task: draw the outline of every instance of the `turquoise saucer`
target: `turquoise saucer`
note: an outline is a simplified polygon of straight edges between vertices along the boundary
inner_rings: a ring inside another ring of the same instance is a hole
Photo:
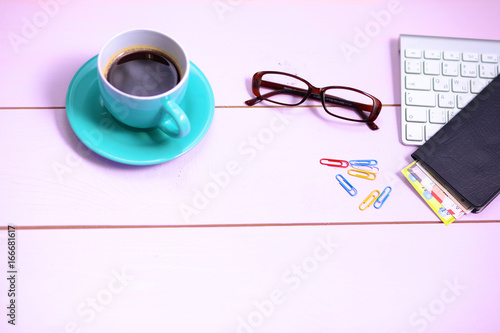
[[[210,127],[214,113],[214,97],[210,84],[199,68],[192,63],[186,95],[180,105],[190,119],[191,127],[190,133],[182,138],[171,138],[158,129],[138,129],[129,127],[115,120],[101,103],[98,85],[97,55],[83,65],[74,76],[69,87],[66,100],[66,109],[70,125],[77,136],[87,147],[102,156],[117,162],[134,165],[149,165],[161,163],[171,160],[187,152],[200,142]]]

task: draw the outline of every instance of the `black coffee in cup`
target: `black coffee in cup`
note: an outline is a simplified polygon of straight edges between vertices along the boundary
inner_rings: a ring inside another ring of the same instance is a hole
[[[160,50],[152,49],[141,49],[136,47],[121,52],[108,63],[106,76],[107,80],[116,88],[128,94],[136,96],[153,96],[161,94],[175,87],[180,82],[180,73],[176,64],[171,57]]]

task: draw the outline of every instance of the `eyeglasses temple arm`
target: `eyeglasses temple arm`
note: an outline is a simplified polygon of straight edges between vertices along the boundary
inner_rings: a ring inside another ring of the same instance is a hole
[[[369,112],[371,112],[374,106],[370,105],[364,104],[351,101],[341,98],[334,96],[329,95],[325,95],[325,102],[327,102],[338,105],[350,107],[361,110]]]
[[[280,91],[272,91],[268,93],[254,98],[246,101],[245,102],[247,105],[252,106],[266,99],[279,94],[289,94],[294,95],[303,96],[306,94],[302,92],[295,92],[282,90]]]
[[[261,86],[273,89],[281,89],[276,93],[286,93],[300,96],[304,96],[309,91],[291,86],[276,83],[267,81],[261,81]],[[334,104],[356,108],[366,111],[371,112],[372,110],[372,105],[368,105],[360,103],[350,101],[340,98],[333,96],[327,95],[324,97],[328,98],[327,102]],[[317,100],[321,100],[321,95],[313,93],[309,97]]]
[[[252,106],[266,99],[279,94],[287,94],[301,96],[305,96],[309,91],[289,86],[275,83],[267,81],[261,81],[261,86],[273,89],[276,89],[265,94],[246,101],[245,102],[247,105]]]

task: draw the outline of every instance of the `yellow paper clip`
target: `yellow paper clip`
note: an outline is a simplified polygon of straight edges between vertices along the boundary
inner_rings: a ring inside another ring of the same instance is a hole
[[[360,204],[359,209],[363,211],[373,204],[380,195],[380,191],[376,190],[374,190],[366,197],[364,201]]]
[[[348,172],[349,175],[353,176],[370,180],[375,180],[376,178],[376,174],[372,172],[363,170],[349,169]]]

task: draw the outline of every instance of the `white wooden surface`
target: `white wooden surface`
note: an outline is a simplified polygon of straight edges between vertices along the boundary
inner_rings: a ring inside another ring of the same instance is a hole
[[[0,323],[0,332],[284,332],[499,332],[498,239],[500,231],[499,222],[500,201],[496,200],[484,211],[445,228],[399,175],[414,148],[399,144],[399,80],[397,38],[402,33],[500,39],[497,1],[215,1],[26,1],[2,0],[0,8],[0,226],[17,225],[18,292],[17,326],[8,325],[4,314]],[[161,30],[177,38],[212,83],[217,108],[212,126],[202,142],[185,156],[164,164],[146,167],[130,167],[108,161],[87,150],[70,130],[64,108],[66,91],[72,76],[85,61],[97,53],[104,42],[118,32],[137,26]],[[317,86],[336,84],[356,87],[378,96],[385,104],[375,133],[362,126],[329,120],[310,108],[241,107],[251,95],[248,84],[253,73],[267,68],[299,74]],[[339,170],[319,165],[320,157],[348,159],[376,158],[382,170],[376,182],[356,181],[359,192],[365,196],[373,189],[391,185],[394,192],[381,210],[358,211],[360,196],[351,199],[333,178]],[[0,274],[7,274],[6,230],[0,230]],[[8,302],[6,278],[0,278],[0,303],[4,310]],[[359,52],[346,57],[340,46],[358,46]],[[358,31],[371,28],[372,34],[360,45]]]

